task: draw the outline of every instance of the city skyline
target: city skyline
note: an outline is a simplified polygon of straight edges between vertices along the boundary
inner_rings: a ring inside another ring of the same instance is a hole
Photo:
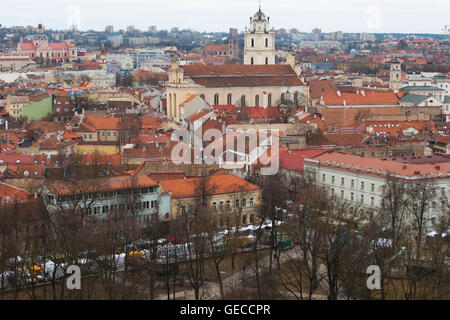
[[[80,31],[93,30],[102,31],[108,25],[113,25],[116,31],[132,25],[137,29],[147,31],[149,26],[156,25],[159,30],[169,30],[173,27],[198,31],[221,32],[228,32],[230,27],[235,28],[242,32],[248,24],[249,17],[258,10],[258,2],[253,0],[244,2],[235,0],[225,2],[200,0],[191,1],[187,4],[180,0],[171,0],[160,4],[154,1],[132,0],[126,2],[115,0],[78,0],[74,1],[64,0],[56,2],[45,0],[38,3],[28,0],[20,0],[13,3],[1,3],[0,23],[5,27],[20,25],[36,25],[41,22],[47,29],[67,29],[72,25],[77,25]],[[286,0],[281,4],[273,0],[262,1],[262,9],[271,19],[272,26],[276,28],[297,29],[301,32],[309,32],[314,28],[320,28],[324,32],[341,31],[351,33],[358,32],[381,33],[421,33],[442,34],[444,26],[448,22],[445,12],[450,12],[450,4],[435,0],[427,2],[399,0],[394,3],[387,1],[363,1],[345,0],[338,3],[322,0],[313,2]],[[432,14],[434,19],[427,20]],[[98,12],[104,13],[99,17]],[[425,23],[416,23],[421,20]]]

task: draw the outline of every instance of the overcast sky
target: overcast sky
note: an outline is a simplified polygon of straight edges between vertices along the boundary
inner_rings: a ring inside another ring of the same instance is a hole
[[[132,24],[138,29],[145,30],[151,25],[155,25],[160,29],[169,29],[174,26],[199,31],[228,31],[231,26],[241,31],[248,25],[249,17],[258,10],[258,0],[53,0],[0,0],[0,23],[4,26],[27,25],[37,25],[40,21],[49,29],[66,29],[69,25],[77,24],[80,30],[104,30],[105,25],[114,25],[116,30],[123,29]],[[296,28],[301,31],[309,32],[316,27],[321,28],[323,32],[341,31],[346,32],[360,32],[443,33],[444,24],[450,24],[450,1],[446,0],[262,0],[262,11],[270,16],[272,25],[276,28]]]

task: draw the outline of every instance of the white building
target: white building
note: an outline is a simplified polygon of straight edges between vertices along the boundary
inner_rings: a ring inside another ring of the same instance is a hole
[[[383,200],[388,176],[396,180],[402,181],[409,185],[417,183],[429,182],[434,190],[434,197],[430,202],[427,212],[427,227],[431,228],[438,223],[439,216],[446,213],[448,201],[450,184],[450,163],[430,164],[408,164],[397,161],[363,157],[333,152],[328,152],[309,159],[305,159],[304,166],[305,172],[311,173],[318,184],[328,189],[333,195],[356,205],[362,205],[367,208],[378,209],[383,206]]]
[[[245,33],[244,58],[244,64],[249,65],[260,65],[275,64],[275,31],[270,29],[270,18],[265,15],[259,7],[259,11],[250,19],[250,29],[246,28]]]

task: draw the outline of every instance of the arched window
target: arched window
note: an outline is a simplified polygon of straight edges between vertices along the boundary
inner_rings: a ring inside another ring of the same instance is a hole
[[[252,39],[251,37],[251,47],[254,47],[255,42],[253,37]]]
[[[269,63],[269,59],[267,56],[265,59],[265,64],[268,65],[269,64],[268,61]]]
[[[227,104],[230,105],[232,104],[232,95],[230,92],[227,96]]]
[[[271,106],[272,104],[272,96],[270,92],[268,95],[268,106]]]
[[[254,63],[254,59],[255,58],[251,57],[251,65],[255,64]]]
[[[258,107],[259,107],[259,95],[256,95],[255,98],[255,106]]]
[[[177,98],[176,94],[173,94],[173,111],[174,109],[173,116],[176,117],[177,117],[178,110],[177,109],[178,107],[177,102]]]
[[[245,95],[242,95],[241,98],[241,107],[245,107],[246,106]]]
[[[269,39],[267,38],[265,38],[265,47],[268,47],[269,45]]]
[[[168,99],[167,110],[167,114],[168,116],[172,116],[172,95],[170,92]]]
[[[214,105],[219,105],[219,94],[215,94],[214,97]]]

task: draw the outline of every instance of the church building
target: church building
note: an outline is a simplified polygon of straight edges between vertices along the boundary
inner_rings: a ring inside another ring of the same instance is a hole
[[[209,105],[234,105],[239,108],[252,107],[261,107],[278,106],[284,102],[286,96],[293,97],[294,105],[302,100],[301,96],[309,97],[308,87],[301,80],[291,64],[275,64],[274,32],[269,30],[269,19],[260,9],[251,20],[253,29],[245,32],[246,39],[244,64],[210,65],[193,64],[180,66],[179,59],[175,56],[168,71],[168,80],[166,84],[167,114],[168,118],[180,123],[184,122],[182,109],[184,101],[188,100],[193,95],[201,96]]]
[[[17,46],[17,52],[21,54],[26,54],[33,60],[37,60],[57,62],[66,61],[72,61],[77,60],[77,49],[73,40],[66,40],[63,42],[49,42],[47,37],[44,33],[44,28],[40,23],[37,30],[37,34],[25,37],[25,40],[19,42]]]
[[[275,64],[275,31],[270,29],[270,17],[268,17],[262,12],[260,7],[258,12],[252,17],[250,17],[250,28],[246,28],[245,33],[244,56],[244,64],[249,65],[266,65]]]

